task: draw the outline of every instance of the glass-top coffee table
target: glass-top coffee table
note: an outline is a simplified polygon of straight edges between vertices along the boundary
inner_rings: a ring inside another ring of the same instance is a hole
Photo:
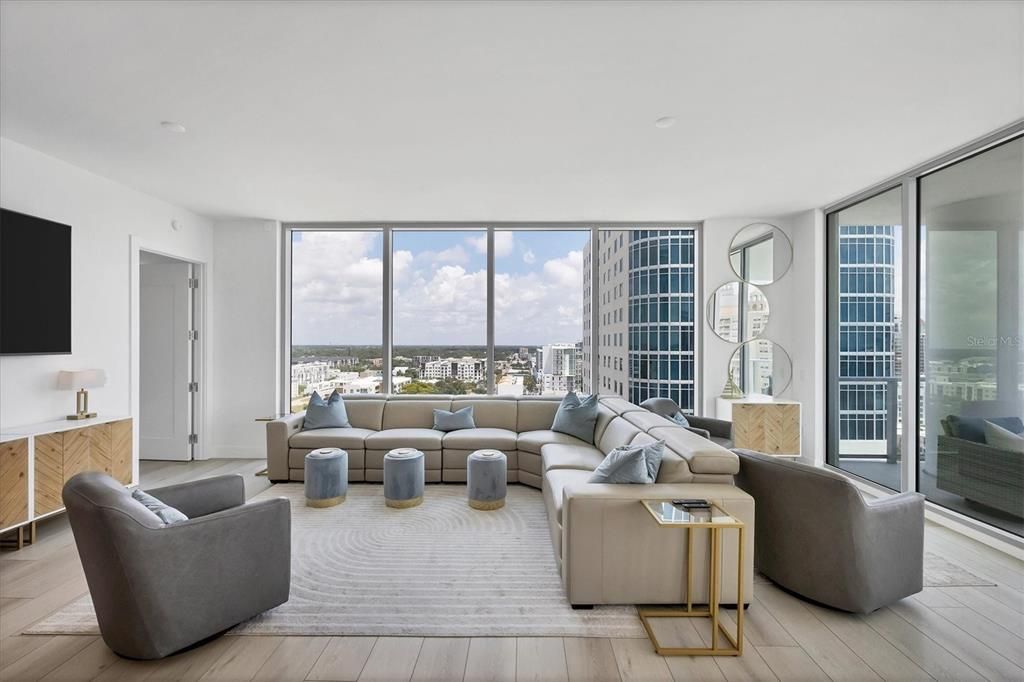
[[[640,618],[657,654],[665,656],[694,656],[698,655],[741,656],[743,646],[743,607],[745,524],[717,505],[712,504],[709,510],[688,511],[674,505],[668,500],[641,500],[641,503],[660,527],[667,530],[681,529],[686,532],[685,596],[687,601],[685,607],[638,607]],[[650,623],[650,618],[701,617],[711,619],[711,646],[700,648],[662,646],[657,640]],[[719,616],[719,604],[721,588],[722,536],[725,530],[738,531],[737,556],[737,608],[735,634],[724,627]],[[693,605],[693,530],[707,529],[709,562],[708,573],[708,603],[707,607]],[[720,646],[722,636],[730,646]]]

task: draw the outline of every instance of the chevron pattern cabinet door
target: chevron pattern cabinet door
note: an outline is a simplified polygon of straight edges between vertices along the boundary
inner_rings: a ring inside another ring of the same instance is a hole
[[[29,517],[28,500],[28,440],[24,438],[0,443],[0,528],[6,527],[27,521]]]
[[[35,499],[34,506],[36,515],[41,515],[63,508],[63,503],[61,494],[64,482],[63,450],[64,434],[60,432],[40,435],[35,438],[34,462],[35,474]]]
[[[733,407],[733,431],[735,447],[776,455],[800,455],[800,405],[796,403],[735,403]]]
[[[103,472],[109,475],[112,474],[111,460],[112,452],[111,425],[108,423],[92,426],[87,429],[90,443],[90,470]]]
[[[65,482],[77,474],[91,469],[90,454],[90,442],[89,427],[70,430],[64,432],[64,446],[63,473]]]
[[[110,423],[111,437],[111,475],[120,482],[126,485],[132,483],[133,445],[133,431],[131,418]]]

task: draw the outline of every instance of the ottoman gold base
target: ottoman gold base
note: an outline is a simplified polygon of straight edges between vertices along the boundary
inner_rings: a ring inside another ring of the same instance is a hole
[[[500,509],[505,506],[505,500],[487,501],[470,500],[468,502],[469,506],[474,509],[487,511]]]
[[[409,508],[419,506],[422,502],[422,496],[405,500],[399,500],[385,499],[386,504],[388,507],[400,509]]]
[[[325,508],[338,505],[344,502],[346,498],[345,495],[336,497],[323,499],[311,499],[307,498],[306,502],[306,506],[317,508]]]

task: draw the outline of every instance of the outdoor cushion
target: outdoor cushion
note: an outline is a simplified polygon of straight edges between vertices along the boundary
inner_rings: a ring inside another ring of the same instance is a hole
[[[1015,434],[1024,432],[1024,425],[1020,417],[967,417],[956,415],[950,415],[947,419],[952,431],[952,435],[958,438],[984,444],[986,442],[984,424],[985,420]]]
[[[556,443],[542,446],[542,468],[544,472],[555,469],[575,469],[593,471],[601,464],[605,457],[601,451],[591,446],[583,445],[569,445]]]
[[[550,430],[537,430],[520,433],[517,439],[517,449],[526,452],[540,455],[542,446],[551,443],[559,443],[573,445],[590,445],[590,444],[572,436]]]
[[[289,440],[289,447],[294,448],[302,448],[317,449],[327,447],[331,447],[343,449],[363,449],[365,438],[377,432],[371,430],[359,428],[325,428],[309,431],[304,431],[294,434]]]
[[[486,449],[496,449],[506,453],[517,448],[517,435],[514,431],[496,428],[472,428],[449,432],[444,435],[442,442],[445,449],[469,450]]]
[[[1016,434],[987,420],[984,424],[986,443],[991,446],[1003,450],[1024,454],[1024,435]]]
[[[367,436],[365,442],[366,449],[381,450],[389,450],[401,447],[409,447],[424,450],[441,450],[444,432],[431,429],[419,428],[397,428],[384,430]]]

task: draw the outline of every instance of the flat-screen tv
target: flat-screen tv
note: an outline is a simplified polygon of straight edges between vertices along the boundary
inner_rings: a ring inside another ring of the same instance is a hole
[[[71,226],[5,209],[0,209],[0,355],[71,354]]]

